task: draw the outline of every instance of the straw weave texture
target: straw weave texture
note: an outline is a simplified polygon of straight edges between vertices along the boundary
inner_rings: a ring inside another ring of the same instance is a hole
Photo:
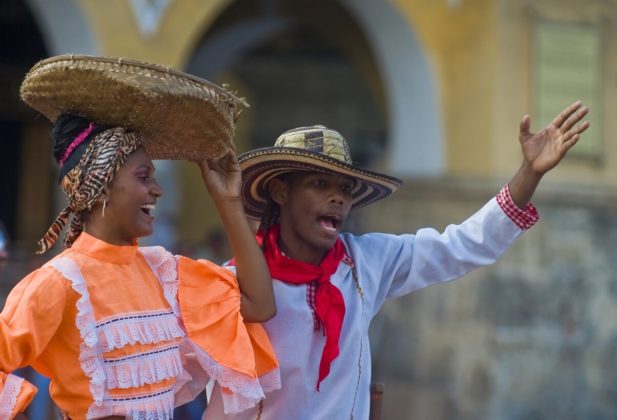
[[[246,102],[225,89],[203,79],[166,67],[132,60],[76,55],[64,55],[50,58],[37,63],[25,77],[20,90],[22,99],[53,122],[63,113],[70,113],[84,117],[96,123],[118,126],[143,134],[145,147],[153,159],[199,159],[220,157],[230,148],[234,148],[233,140],[236,120],[243,107],[249,106]]]

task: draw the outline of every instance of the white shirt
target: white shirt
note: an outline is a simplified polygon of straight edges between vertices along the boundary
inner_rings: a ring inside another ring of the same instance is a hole
[[[277,316],[264,324],[280,362],[281,389],[268,394],[260,406],[237,414],[224,416],[222,407],[220,386],[215,386],[209,405],[204,415],[206,420],[225,419],[241,420],[258,419],[264,420],[343,419],[369,419],[369,389],[371,377],[371,360],[368,333],[370,323],[386,299],[396,298],[434,284],[457,279],[474,269],[495,262],[524,231],[504,211],[503,203],[493,198],[479,211],[460,225],[450,225],[442,234],[433,229],[421,229],[416,234],[396,235],[373,233],[357,236],[346,233],[340,235],[349,256],[353,260],[357,281],[350,263],[341,262],[331,281],[341,291],[345,301],[345,315],[339,342],[340,354],[332,363],[329,375],[322,381],[319,393],[316,389],[320,361],[325,340],[322,330],[315,330],[312,311],[307,301],[307,286],[274,281],[274,289],[277,305]]]

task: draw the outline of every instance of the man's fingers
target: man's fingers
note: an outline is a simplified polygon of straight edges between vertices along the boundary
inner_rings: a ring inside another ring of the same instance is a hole
[[[563,124],[561,128],[562,131],[564,132],[568,131],[584,117],[589,112],[588,108],[583,106],[575,112],[570,115]]]
[[[572,130],[565,133],[561,136],[561,142],[564,143],[571,139],[574,135],[579,134],[574,130]]]
[[[582,133],[590,127],[590,123],[588,121],[584,121],[584,122],[577,126],[573,131],[578,134]]]
[[[524,115],[520,123],[520,135],[524,137],[525,136],[529,135],[530,123],[530,116],[526,114],[527,115]]]
[[[563,144],[566,149],[567,150],[568,150],[577,143],[580,138],[580,136],[577,132],[576,134],[574,134],[567,139],[563,141]]]
[[[560,113],[556,116],[552,122],[553,125],[558,128],[561,128],[564,122],[582,105],[581,101],[577,101],[572,104],[566,108]]]

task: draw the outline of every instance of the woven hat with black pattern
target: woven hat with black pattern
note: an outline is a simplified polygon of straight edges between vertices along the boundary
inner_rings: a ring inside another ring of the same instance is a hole
[[[313,171],[347,176],[357,180],[352,194],[352,208],[362,207],[384,198],[399,188],[402,183],[399,179],[355,166],[352,162],[348,144],[342,135],[336,131],[321,125],[314,126],[302,127],[289,130],[279,136],[273,147],[261,148],[241,154],[238,158],[242,172],[243,185],[241,193],[246,212],[251,217],[260,218],[267,206],[269,194],[267,188],[268,181],[281,174],[294,171]]]

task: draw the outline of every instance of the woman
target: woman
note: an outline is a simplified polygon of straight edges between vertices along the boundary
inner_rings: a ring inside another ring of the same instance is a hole
[[[237,276],[213,263],[174,256],[160,247],[139,248],[136,239],[152,233],[155,206],[163,191],[154,178],[154,168],[147,150],[148,138],[120,127],[100,125],[82,117],[63,115],[56,120],[52,133],[54,155],[60,166],[60,183],[69,203],[40,242],[40,252],[45,252],[54,244],[72,214],[64,251],[21,281],[10,293],[0,317],[0,418],[11,418],[25,409],[35,392],[34,388],[9,372],[28,364],[51,379],[50,395],[66,417],[74,419],[115,417],[165,419],[172,417],[174,407],[188,402],[203,389],[210,378],[218,381],[226,390],[228,412],[238,411],[256,404],[268,390],[280,387],[276,361],[262,326],[242,322],[261,322],[273,317],[275,310],[271,281],[265,262],[248,226],[239,196],[240,172],[234,153],[230,151],[223,158],[198,161],[204,181],[221,217],[238,263]]]

